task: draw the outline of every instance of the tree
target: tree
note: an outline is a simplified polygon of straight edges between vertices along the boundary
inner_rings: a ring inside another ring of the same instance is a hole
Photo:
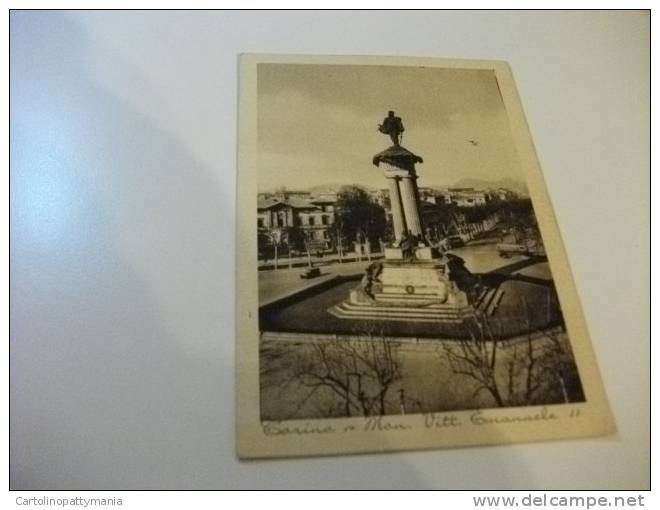
[[[420,203],[420,213],[422,217],[422,222],[426,229],[427,240],[436,243],[445,237],[451,226],[455,221],[454,214],[456,207],[445,203],[432,204],[427,202]]]
[[[307,256],[308,262],[308,268],[312,268],[313,265],[311,255],[310,246],[312,242],[313,238],[313,234],[311,231],[307,231],[303,230],[303,236],[305,251]]]
[[[508,227],[523,231],[528,228],[536,226],[536,217],[534,213],[533,207],[530,199],[521,198],[519,199],[511,200],[504,203],[502,210],[502,218],[504,222]]]
[[[265,233],[274,249],[274,269],[278,269],[278,248],[282,240],[283,232],[282,228],[276,227],[272,227]]]
[[[267,261],[272,251],[272,246],[270,238],[266,232],[258,232],[257,240],[258,242],[258,256],[261,260],[262,257],[264,261]]]
[[[299,252],[303,252],[305,245],[305,239],[303,230],[300,226],[296,225],[297,226],[288,227],[286,234],[288,244],[290,249]]]
[[[444,344],[444,351],[452,371],[455,375],[462,375],[470,378],[477,384],[474,394],[475,398],[482,391],[486,391],[491,395],[497,406],[501,407],[505,406],[505,401],[501,393],[496,376],[496,365],[499,346],[497,339],[492,330],[488,321],[485,317],[475,316],[475,321],[478,327],[478,332],[470,331],[470,339],[460,340],[457,348],[448,344]]]
[[[360,239],[367,240],[374,246],[378,245],[378,240],[386,235],[386,222],[385,211],[382,206],[378,205],[364,189],[356,186],[346,186],[339,191],[336,206],[336,220],[341,229],[341,238],[351,241]]]
[[[302,403],[306,402],[315,392],[325,389],[341,407],[344,416],[361,416],[385,415],[389,409],[399,409],[397,402],[388,398],[388,393],[392,386],[402,378],[401,367],[396,344],[381,335],[375,336],[368,332],[364,340],[341,339],[311,344],[312,355],[299,360],[294,377],[301,385],[309,389],[309,393],[303,398]]]
[[[312,267],[312,262],[311,258],[310,245],[312,241],[312,233],[298,226],[294,226],[287,229],[287,239],[290,249],[292,248],[299,252],[303,251],[306,253],[308,260],[308,266]]]
[[[484,391],[490,395],[497,406],[502,407],[536,405],[549,403],[584,401],[584,395],[563,326],[540,331],[532,329],[531,310],[523,297],[521,301],[521,314],[511,319],[519,322],[524,334],[514,339],[505,340],[501,334],[501,323],[483,314],[475,315],[469,339],[460,340],[455,345],[445,344],[443,350],[453,373],[471,379],[475,386],[473,397]]]
[[[338,255],[338,260],[340,264],[342,263],[344,246],[343,245],[345,238],[343,222],[341,218],[335,216],[335,220],[329,231],[332,241],[337,251]]]

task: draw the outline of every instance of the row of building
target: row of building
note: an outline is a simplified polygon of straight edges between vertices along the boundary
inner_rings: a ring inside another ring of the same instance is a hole
[[[334,249],[332,228],[335,223],[337,208],[337,193],[332,192],[316,194],[306,191],[285,191],[258,194],[257,226],[260,237],[268,243],[269,233],[286,230],[295,227],[304,232],[312,249],[326,251]],[[423,217],[425,210],[433,217],[434,209],[442,209],[445,214],[434,219],[433,225],[427,225],[430,235],[437,238],[453,235],[467,241],[476,234],[493,229],[499,219],[496,211],[491,211],[484,215],[474,214],[483,209],[486,205],[519,198],[515,192],[501,188],[496,190],[465,188],[420,188],[419,193]],[[388,190],[372,190],[368,192],[374,201],[383,207],[389,220],[391,215]],[[457,207],[446,209],[432,206],[453,205]]]
[[[428,188],[420,188],[420,200],[432,203],[454,204],[459,207],[475,207],[485,205],[492,202],[512,200],[518,197],[516,193],[510,190],[502,188],[496,189],[477,189],[469,187],[463,187],[459,188],[448,188],[444,189]]]

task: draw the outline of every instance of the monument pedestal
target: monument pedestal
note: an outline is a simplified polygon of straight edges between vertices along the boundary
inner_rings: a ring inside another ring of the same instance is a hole
[[[417,256],[412,260],[390,257],[397,253],[398,248],[392,248],[384,262],[372,264],[363,278],[361,284],[350,292],[348,299],[330,309],[330,313],[340,318],[435,322],[452,322],[459,323],[474,314],[474,309],[465,292],[459,289],[456,282],[451,279],[450,259],[442,257],[433,258],[431,247],[422,247],[417,249]]]
[[[423,162],[422,158],[401,146],[399,136],[404,131],[401,121],[391,110],[379,130],[391,136],[394,145],[373,156],[373,164],[382,169],[388,184],[395,242],[385,249],[385,262],[370,264],[359,286],[352,290],[347,300],[331,308],[330,313],[341,318],[432,322],[461,322],[475,313],[465,291],[461,290],[456,281],[462,280],[462,287],[474,295],[476,285],[460,259],[439,256],[424,240],[419,204],[419,196],[415,164]],[[458,278],[451,276],[455,268]]]

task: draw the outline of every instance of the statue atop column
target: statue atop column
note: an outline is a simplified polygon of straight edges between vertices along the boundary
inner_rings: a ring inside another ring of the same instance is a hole
[[[400,146],[401,136],[405,129],[403,125],[402,121],[400,117],[395,116],[394,111],[388,111],[388,116],[384,119],[382,124],[379,124],[378,129],[381,133],[389,135],[392,141],[394,146]]]
[[[389,136],[394,144],[372,157],[373,164],[381,169],[388,186],[394,238],[392,243],[384,247],[384,260],[366,270],[360,284],[349,292],[348,299],[328,310],[337,317],[347,319],[365,319],[379,321],[443,322],[459,323],[473,314],[474,309],[465,292],[461,290],[457,282],[460,278],[461,268],[457,269],[458,277],[454,279],[453,272],[458,265],[434,249],[424,237],[415,164],[423,162],[422,158],[401,145],[401,137],[404,127],[400,117],[395,116],[394,111],[389,111],[387,116],[378,127],[378,131]]]
[[[419,209],[419,195],[416,182],[417,176],[414,164],[422,162],[422,158],[409,151],[400,144],[404,128],[401,118],[396,116],[394,112],[390,110],[383,122],[378,128],[380,132],[389,135],[394,145],[377,154],[373,158],[373,164],[382,168],[388,183],[392,214],[395,243],[395,247],[399,247],[405,233],[418,239],[423,239],[423,232]]]

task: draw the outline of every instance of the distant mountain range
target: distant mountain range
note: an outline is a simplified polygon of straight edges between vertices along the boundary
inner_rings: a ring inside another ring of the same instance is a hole
[[[495,181],[491,181],[473,178],[463,178],[450,185],[442,186],[427,186],[434,189],[451,188],[462,188],[493,189],[504,188],[520,194],[527,194],[528,190],[524,182],[511,178],[505,178]],[[289,191],[307,191],[314,195],[337,192],[343,187],[352,185],[350,184],[331,183],[329,184],[318,185],[306,188],[289,188]],[[368,191],[375,191],[380,188],[358,184],[354,185],[360,187]]]
[[[350,185],[352,184],[340,184],[337,183],[333,184],[318,185],[306,189],[306,191],[310,191],[312,194],[335,193],[339,191],[343,187],[350,186],[354,186],[359,187],[368,191],[376,191],[378,188],[371,186],[364,185],[360,184]]]
[[[500,188],[504,188],[520,194],[527,194],[528,190],[526,185],[524,182],[511,178],[505,178],[495,181],[490,181],[473,178],[463,178],[458,181],[449,187],[455,188],[466,187],[479,189],[488,188],[495,189]]]

